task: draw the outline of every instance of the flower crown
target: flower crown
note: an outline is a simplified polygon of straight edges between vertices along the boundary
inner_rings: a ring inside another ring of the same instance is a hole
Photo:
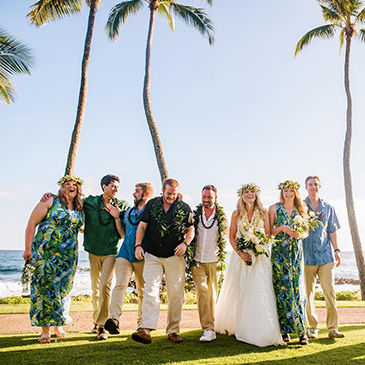
[[[237,191],[238,196],[241,197],[247,189],[250,190],[254,191],[256,194],[260,193],[260,187],[254,183],[252,182],[250,183],[248,183],[241,186]]]
[[[286,180],[278,185],[278,190],[281,190],[289,188],[290,189],[297,190],[295,191],[299,190],[300,186],[301,185],[297,182],[292,181],[290,180]]]
[[[83,180],[82,180],[78,177],[69,175],[65,175],[65,176],[61,178],[58,182],[58,185],[62,185],[67,182],[70,181],[72,181],[78,184],[78,185],[82,185],[83,184]]]

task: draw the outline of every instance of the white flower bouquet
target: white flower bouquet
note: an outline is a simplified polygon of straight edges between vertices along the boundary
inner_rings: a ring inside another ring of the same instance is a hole
[[[308,215],[309,216],[303,217],[299,214],[294,217],[292,228],[298,235],[300,239],[304,239],[308,237],[309,235],[309,230],[313,230],[313,231],[321,225],[323,225],[323,224],[320,219],[318,213],[316,214],[312,211],[310,211]]]

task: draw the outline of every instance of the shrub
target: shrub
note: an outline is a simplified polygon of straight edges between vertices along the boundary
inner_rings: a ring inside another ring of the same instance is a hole
[[[341,301],[359,301],[361,300],[360,291],[354,291],[356,292],[350,291],[339,291],[341,292],[336,292],[336,300]],[[315,300],[324,300],[324,295],[322,291],[319,291],[315,293]]]
[[[29,298],[24,298],[20,296],[13,296],[9,297],[5,297],[0,299],[0,304],[27,304],[31,302],[31,299]]]

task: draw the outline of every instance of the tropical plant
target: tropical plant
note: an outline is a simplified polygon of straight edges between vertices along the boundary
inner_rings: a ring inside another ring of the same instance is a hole
[[[148,34],[146,47],[145,70],[143,93],[144,108],[147,122],[150,130],[157,162],[162,181],[168,176],[168,172],[165,160],[160,137],[158,131],[153,115],[150,96],[151,70],[150,64],[153,33],[156,11],[161,16],[166,16],[168,20],[171,30],[174,30],[174,15],[180,18],[188,24],[193,26],[203,35],[207,37],[210,45],[214,44],[214,30],[211,21],[208,17],[204,9],[183,5],[170,0],[132,0],[128,1],[124,1],[116,5],[111,9],[106,26],[106,31],[109,38],[115,40],[120,35],[120,25],[125,23],[129,17],[139,12],[143,7],[144,3],[147,3],[150,11]],[[210,6],[213,0],[205,0]]]
[[[332,38],[336,30],[340,30],[340,52],[345,42],[344,84],[347,100],[346,129],[343,153],[343,167],[346,203],[348,218],[355,255],[359,274],[361,294],[363,300],[365,300],[365,265],[360,236],[355,211],[350,164],[352,135],[352,99],[350,89],[349,68],[351,43],[353,37],[365,42],[365,29],[362,28],[358,29],[356,25],[365,23],[365,9],[363,5],[363,1],[357,0],[317,0],[322,10],[323,19],[330,24],[328,24],[315,28],[309,31],[301,38],[296,47],[295,55],[311,42],[313,38]]]
[[[89,12],[87,30],[85,39],[81,70],[81,78],[76,118],[70,144],[66,166],[65,175],[73,175],[75,166],[77,152],[79,143],[86,104],[88,77],[88,71],[90,56],[92,37],[97,9],[101,2],[100,0],[85,0],[89,8]],[[27,16],[30,18],[32,24],[36,26],[41,26],[46,24],[51,21],[55,21],[66,16],[72,15],[81,11],[82,4],[82,0],[40,0],[31,6],[31,10]]]
[[[5,101],[8,105],[16,100],[16,94],[14,86],[11,79],[12,76],[18,74],[29,74],[33,65],[33,59],[30,48],[23,44],[4,30],[5,29],[0,28],[0,100]]]

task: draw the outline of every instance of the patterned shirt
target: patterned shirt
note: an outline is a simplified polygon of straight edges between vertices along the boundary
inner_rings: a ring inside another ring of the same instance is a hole
[[[125,213],[123,221],[123,225],[125,229],[125,235],[123,243],[117,256],[125,259],[131,262],[138,262],[135,256],[135,246],[136,234],[140,217],[145,208],[145,207],[138,213],[138,209],[135,205],[134,207],[128,209]],[[145,249],[147,243],[145,235],[141,246]]]
[[[304,257],[305,265],[322,265],[334,261],[331,245],[329,234],[337,231],[340,227],[340,225],[334,208],[329,204],[320,199],[318,210],[319,217],[323,224],[316,228],[315,231],[310,230],[309,237],[303,240]],[[310,211],[314,211],[308,197],[304,200]]]

